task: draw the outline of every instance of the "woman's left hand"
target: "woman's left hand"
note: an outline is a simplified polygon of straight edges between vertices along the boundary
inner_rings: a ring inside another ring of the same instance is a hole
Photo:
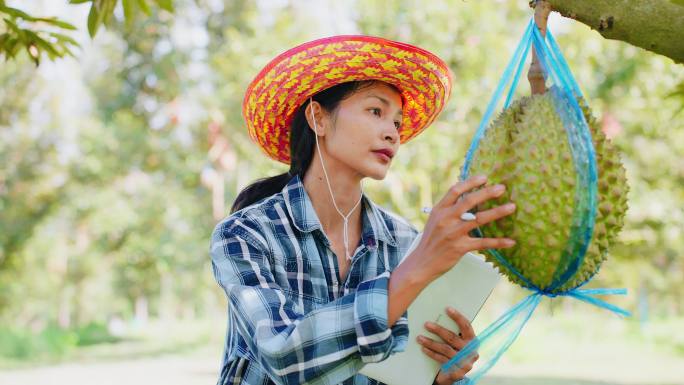
[[[446,363],[473,339],[475,338],[475,334],[471,324],[464,316],[453,308],[449,307],[446,312],[449,317],[453,319],[459,327],[460,333],[451,331],[437,324],[428,322],[424,325],[427,330],[440,337],[443,341],[439,342],[425,336],[421,335],[417,337],[418,343],[422,344],[422,351],[430,357],[434,359],[441,364]],[[454,382],[462,379],[471,370],[474,363],[479,357],[478,352],[474,352],[468,362],[460,368],[447,372],[439,371],[434,383],[439,385],[446,384],[450,385]]]

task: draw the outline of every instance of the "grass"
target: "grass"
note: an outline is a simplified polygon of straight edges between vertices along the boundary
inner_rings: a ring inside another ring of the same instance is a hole
[[[166,321],[153,320],[144,325],[131,327],[122,336],[112,336],[104,326],[89,326],[75,330],[63,330],[51,325],[38,333],[32,333],[26,330],[16,329],[0,329],[0,369],[14,369],[73,362],[114,361],[188,352],[211,343],[219,343],[224,331],[224,325],[218,326],[216,320]],[[216,330],[220,330],[220,337],[211,336]]]

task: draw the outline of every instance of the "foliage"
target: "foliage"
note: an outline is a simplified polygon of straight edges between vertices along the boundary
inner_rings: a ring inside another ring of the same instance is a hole
[[[6,59],[14,59],[20,51],[24,50],[38,67],[43,53],[47,54],[50,60],[67,56],[75,57],[72,48],[80,47],[79,43],[71,36],[64,32],[73,31],[77,29],[74,25],[56,17],[35,17],[18,8],[7,6],[5,0],[0,0],[0,16],[2,20],[0,24],[0,56],[4,55]],[[113,20],[113,14],[120,0],[69,0],[69,4],[83,4],[90,3],[90,8],[87,19],[87,27],[90,37],[95,37],[101,26],[111,27]],[[140,14],[151,17],[154,9],[153,4],[160,10],[174,12],[173,0],[121,0],[120,4],[123,10],[127,27],[131,27]]]
[[[98,30],[101,25],[110,26],[112,21],[112,17],[119,0],[69,0],[69,3],[76,4],[90,3],[90,9],[87,21],[88,31],[91,37],[95,36]],[[132,25],[136,16],[140,11],[147,16],[151,16],[152,12],[149,0],[121,0],[121,4],[127,25],[128,26]],[[170,12],[174,11],[173,0],[151,0],[161,9]]]
[[[0,24],[0,56],[4,55],[6,59],[13,59],[19,51],[25,50],[36,66],[40,63],[41,54],[45,52],[51,60],[73,54],[70,48],[78,46],[77,42],[71,37],[62,32],[77,29],[71,24],[53,17],[34,17],[19,9],[7,6],[4,0],[0,0],[0,16],[2,20]]]
[[[63,356],[71,352],[76,348],[96,344],[118,342],[118,338],[111,335],[104,324],[96,322],[92,322],[82,326],[65,330],[53,322],[37,333],[30,330],[13,327],[0,329],[0,356],[7,358],[36,360],[43,359],[55,359]]]

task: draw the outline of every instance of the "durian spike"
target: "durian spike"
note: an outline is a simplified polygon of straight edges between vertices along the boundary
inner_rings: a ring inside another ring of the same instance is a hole
[[[531,93],[534,95],[546,93],[545,79],[545,75],[537,56],[536,51],[533,46],[532,51],[532,60],[527,76],[531,89]],[[546,33],[548,17],[551,11],[551,5],[545,0],[531,0],[530,6],[534,7],[535,11],[534,15],[535,23],[539,29],[542,37],[545,37]]]

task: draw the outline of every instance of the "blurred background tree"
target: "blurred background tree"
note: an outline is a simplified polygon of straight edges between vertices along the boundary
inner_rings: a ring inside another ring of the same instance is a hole
[[[414,43],[439,54],[456,74],[453,97],[434,126],[401,151],[385,181],[366,181],[365,189],[379,204],[398,212],[421,228],[426,218],[419,209],[433,204],[456,179],[469,141],[531,12],[525,1],[466,1],[368,0],[351,2],[287,0],[235,0],[129,1],[101,0],[73,1],[67,6],[49,1],[1,1],[0,50],[7,58],[0,68],[0,347],[0,355],[31,355],[26,331],[35,336],[45,330],[77,330],[76,337],[62,338],[58,344],[91,344],[93,335],[80,332],[90,325],[107,325],[116,320],[139,324],[152,319],[193,319],[224,313],[225,301],[211,274],[208,251],[211,228],[225,216],[238,191],[252,180],[285,171],[285,166],[267,160],[248,137],[241,114],[241,101],[248,82],[267,61],[286,49],[308,40],[337,33],[364,33]],[[684,309],[684,123],[682,117],[684,68],[666,57],[602,37],[587,26],[554,14],[549,23],[578,81],[605,130],[623,154],[631,188],[627,221],[619,243],[593,284],[629,288],[631,296],[613,300],[645,319],[682,317]],[[40,19],[29,15],[60,13],[59,18]],[[57,61],[39,61],[43,52],[52,59],[75,54]],[[53,47],[55,52],[36,40],[37,35]],[[684,348],[684,339],[668,342]],[[569,301],[568,307],[586,307]]]

